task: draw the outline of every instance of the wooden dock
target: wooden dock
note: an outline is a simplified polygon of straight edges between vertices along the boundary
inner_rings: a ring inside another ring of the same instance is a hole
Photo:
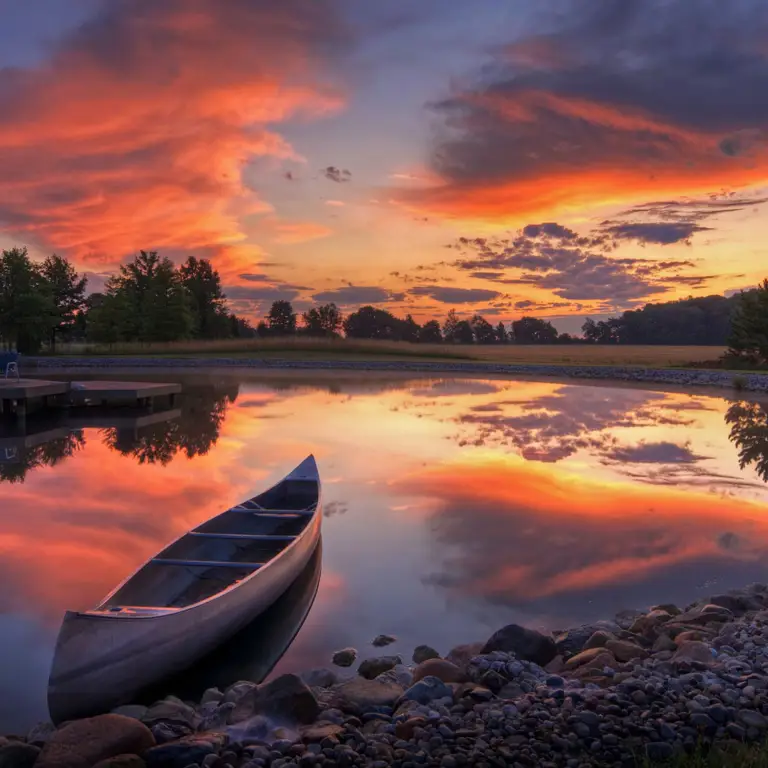
[[[182,385],[175,383],[109,381],[52,381],[21,378],[23,379],[0,379],[0,414],[14,413],[18,419],[24,419],[30,407],[41,408],[53,407],[66,408],[73,406],[96,405],[102,406],[113,405],[128,405],[139,406],[151,411],[157,398],[167,398],[170,406],[174,406],[175,396],[182,391]]]

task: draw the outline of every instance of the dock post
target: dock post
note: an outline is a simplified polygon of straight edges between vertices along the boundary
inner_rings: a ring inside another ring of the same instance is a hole
[[[23,430],[26,428],[27,406],[26,400],[15,401],[15,413],[18,427]]]

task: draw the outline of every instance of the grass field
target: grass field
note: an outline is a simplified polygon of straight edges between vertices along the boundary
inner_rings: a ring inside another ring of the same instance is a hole
[[[204,342],[193,341],[158,344],[76,345],[63,346],[58,350],[59,354],[149,356],[204,356],[322,360],[370,360],[481,361],[501,363],[587,365],[629,365],[659,367],[675,367],[715,360],[725,351],[725,347],[701,346],[504,345],[495,346],[410,344],[405,342],[387,342],[299,338],[240,339]]]

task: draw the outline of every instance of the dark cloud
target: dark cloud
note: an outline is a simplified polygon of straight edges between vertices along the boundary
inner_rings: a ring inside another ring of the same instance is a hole
[[[653,194],[685,194],[690,188],[743,186],[763,181],[762,163],[768,126],[768,100],[753,97],[768,90],[768,58],[765,43],[768,19],[759,4],[745,0],[727,3],[705,0],[693,4],[674,0],[623,0],[619,3],[571,1],[543,4],[554,12],[541,14],[547,24],[504,46],[489,63],[447,97],[429,104],[437,119],[431,169],[444,182],[426,189],[403,191],[402,198],[426,212],[496,220],[548,210],[560,205],[636,198]]]
[[[403,301],[406,296],[402,293],[395,293],[378,286],[359,286],[349,285],[343,287],[314,294],[311,298],[318,302],[333,302],[342,306],[374,304]]]
[[[681,242],[689,243],[694,233],[711,230],[712,229],[690,222],[653,222],[612,224],[602,230],[612,237],[619,240],[632,240],[647,244],[668,245]]]
[[[415,296],[427,296],[439,302],[451,304],[460,304],[491,300],[500,296],[499,292],[487,289],[473,288],[458,288],[446,286],[417,286],[409,290],[408,293]]]
[[[688,464],[698,462],[706,457],[694,454],[689,445],[680,445],[662,440],[661,442],[641,442],[633,446],[622,446],[618,445],[605,452],[604,457],[610,461],[629,463],[678,464],[684,463]]]
[[[303,287],[286,284],[278,284],[280,285],[250,286],[224,286],[224,292],[228,299],[236,301],[263,301],[292,300],[299,296]]]
[[[322,170],[322,173],[327,179],[337,183],[342,183],[350,181],[352,175],[350,171],[346,169],[341,169],[334,166],[328,166]]]

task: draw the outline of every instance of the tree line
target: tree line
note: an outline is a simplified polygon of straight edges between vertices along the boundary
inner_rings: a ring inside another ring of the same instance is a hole
[[[13,248],[0,254],[0,341],[6,346],[25,353],[37,353],[45,343],[53,352],[57,342],[87,340],[99,343],[175,341],[185,339],[217,339],[254,335],[254,330],[246,320],[233,314],[228,310],[219,275],[208,260],[191,257],[179,267],[156,253],[142,251],[129,263],[120,267],[118,273],[107,280],[104,292],[87,293],[87,278],[78,274],[67,259],[54,254],[38,264],[30,258],[26,248]]]

